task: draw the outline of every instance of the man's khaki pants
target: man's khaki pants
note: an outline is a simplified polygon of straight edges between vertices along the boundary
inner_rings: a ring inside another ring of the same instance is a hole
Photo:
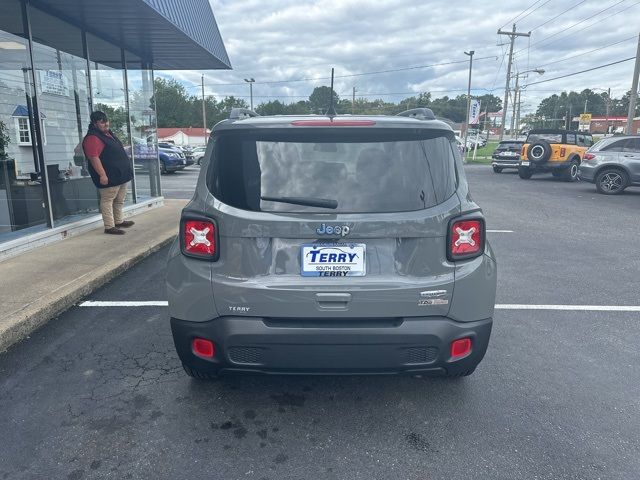
[[[115,225],[123,222],[123,208],[127,190],[128,182],[117,186],[99,189],[100,195],[100,209],[105,227],[105,229],[113,228]]]

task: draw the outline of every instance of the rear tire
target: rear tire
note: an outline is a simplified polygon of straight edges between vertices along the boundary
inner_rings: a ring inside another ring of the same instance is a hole
[[[567,182],[576,182],[578,179],[579,161],[574,159],[571,163],[569,167],[563,171],[563,179]]]
[[[183,363],[182,365],[184,370],[188,376],[200,380],[209,381],[218,379],[218,375],[214,373],[204,372],[194,369],[190,367]]]
[[[530,179],[533,173],[531,169],[527,167],[523,167],[522,166],[518,167],[518,173],[520,178],[523,179]]]
[[[606,195],[616,195],[621,193],[628,185],[628,177],[626,173],[618,169],[605,168],[604,170],[600,171],[596,177],[595,182],[596,188],[599,193]]]
[[[493,166],[493,169],[494,173],[501,173],[503,169],[503,168],[497,166]]]

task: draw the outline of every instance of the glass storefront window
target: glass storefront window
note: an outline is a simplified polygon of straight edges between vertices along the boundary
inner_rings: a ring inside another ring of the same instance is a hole
[[[38,103],[43,119],[43,150],[55,226],[76,220],[80,216],[98,212],[98,195],[89,175],[81,144],[89,122],[89,92],[86,60],[82,58],[82,35],[80,30],[32,7],[30,11],[36,86],[38,90]],[[51,31],[65,32],[63,39],[52,36]],[[66,49],[53,48],[54,44]]]
[[[86,34],[89,53],[92,95],[93,101],[93,111],[103,111],[109,118],[111,130],[123,144],[127,153],[131,156],[131,142],[127,111],[127,102],[124,71],[122,61],[121,49],[91,34]],[[130,185],[125,202],[126,206],[133,203],[132,190]]]
[[[23,20],[20,2],[10,2],[3,6],[0,18],[0,242],[10,240],[20,234],[46,228],[47,214],[44,205],[44,185],[41,180],[38,152],[37,151],[33,110],[33,80],[27,37],[23,29]]]
[[[129,106],[133,146],[132,150],[136,179],[136,196],[138,202],[160,195],[160,177],[157,144],[156,119],[153,85],[153,77],[152,70],[143,68],[144,66],[140,59],[127,52],[126,56],[129,99]]]

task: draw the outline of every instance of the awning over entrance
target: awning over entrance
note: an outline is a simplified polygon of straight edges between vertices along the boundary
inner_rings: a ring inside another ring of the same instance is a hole
[[[80,0],[30,0],[32,5],[77,26],[135,54],[145,61],[153,64],[153,68],[159,70],[184,70],[231,69],[230,62],[208,0],[111,0],[104,2]],[[100,52],[95,50],[89,54],[94,58],[100,58]]]

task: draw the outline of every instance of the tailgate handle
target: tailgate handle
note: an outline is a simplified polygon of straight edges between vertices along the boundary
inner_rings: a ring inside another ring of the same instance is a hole
[[[351,293],[316,293],[316,300],[320,308],[333,309],[346,309],[347,305],[351,300]]]
[[[328,302],[345,303],[351,300],[351,293],[316,293],[316,300],[319,302]]]

